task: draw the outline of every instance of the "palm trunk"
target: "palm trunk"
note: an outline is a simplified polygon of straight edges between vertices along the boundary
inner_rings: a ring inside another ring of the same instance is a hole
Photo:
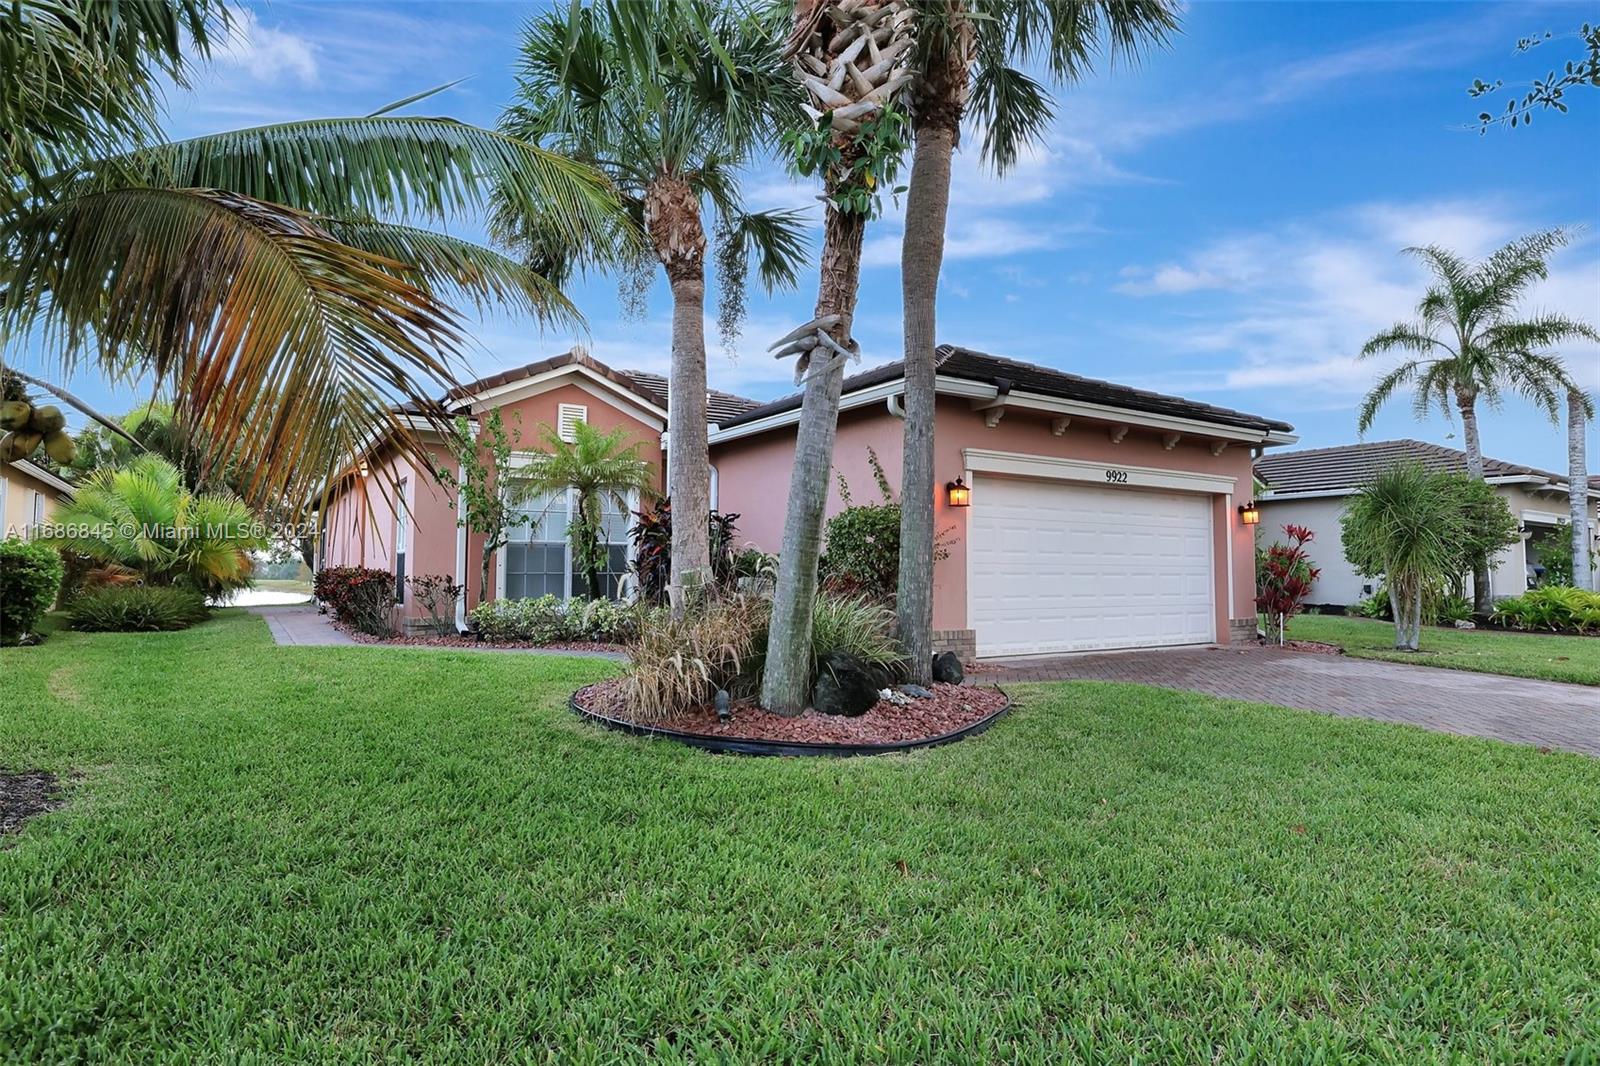
[[[898,635],[908,660],[910,680],[919,685],[931,685],[935,499],[934,444],[936,393],[937,292],[942,260],[956,130],[946,125],[929,123],[917,128],[912,172],[909,183],[902,254],[904,322],[905,403],[899,569],[896,599]]]
[[[1587,590],[1592,587],[1589,547],[1588,497],[1586,449],[1586,415],[1583,395],[1575,389],[1568,392],[1569,519],[1571,525],[1572,583],[1575,587]]]
[[[709,510],[709,462],[706,420],[706,356],[704,334],[704,256],[706,244],[698,198],[688,182],[676,174],[663,173],[650,183],[645,196],[645,226],[657,256],[666,270],[674,298],[668,414],[668,492],[678,521],[674,522],[670,554],[671,578],[667,589],[674,616],[680,616],[693,594],[685,592],[702,584],[709,566],[706,514]]]
[[[782,715],[799,715],[810,701],[813,608],[818,584],[818,564],[844,370],[842,359],[824,365],[820,359],[811,367],[805,386],[789,492],[777,583],[774,595],[760,702],[763,708]],[[857,295],[865,215],[840,212],[830,204],[827,210],[816,316],[839,315],[839,323],[828,331],[841,345],[848,345]]]
[[[1394,582],[1390,580],[1387,585],[1388,592],[1395,631],[1395,645],[1397,649],[1405,647],[1405,617],[1401,605],[1404,598],[1402,590],[1398,590]]]
[[[706,516],[710,510],[708,440],[706,413],[707,370],[704,331],[704,267],[697,261],[693,272],[683,271],[671,281],[674,301],[669,416],[669,494],[676,520],[672,528],[669,597],[674,617],[679,617],[707,581],[709,550]]]
[[[1462,419],[1468,476],[1480,481],[1484,480],[1484,467],[1475,406],[1476,394],[1458,389],[1456,397]],[[1487,616],[1492,609],[1489,563],[1488,557],[1481,557],[1473,560],[1474,589],[1474,613],[1480,616]]]

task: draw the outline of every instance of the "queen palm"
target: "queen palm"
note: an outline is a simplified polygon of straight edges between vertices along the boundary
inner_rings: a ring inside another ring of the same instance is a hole
[[[1362,359],[1397,352],[1410,356],[1382,376],[1367,395],[1359,412],[1359,429],[1367,432],[1383,404],[1404,386],[1414,389],[1413,410],[1420,420],[1435,406],[1448,418],[1453,405],[1461,414],[1468,475],[1482,481],[1484,474],[1477,411],[1479,400],[1499,408],[1507,388],[1524,396],[1556,421],[1562,399],[1577,388],[1560,358],[1550,350],[1566,341],[1581,338],[1600,341],[1600,336],[1589,324],[1553,313],[1520,315],[1520,302],[1532,286],[1548,276],[1548,258],[1568,240],[1563,230],[1553,229],[1518,238],[1477,264],[1439,246],[1410,247],[1405,252],[1421,260],[1435,279],[1417,305],[1417,320],[1398,324],[1370,339],[1359,353]],[[1473,560],[1475,610],[1486,614],[1490,605],[1488,559]]]
[[[647,491],[652,483],[651,468],[640,456],[641,442],[628,443],[629,432],[623,426],[606,433],[580,421],[572,424],[572,440],[563,439],[551,426],[541,426],[541,450],[534,454],[532,463],[517,474],[512,495],[519,499],[543,495],[564,495],[570,489],[576,493],[576,508],[567,528],[576,569],[585,575],[592,600],[603,596],[601,577],[608,560],[604,540],[604,503],[611,503],[615,513],[626,515],[633,510],[628,494]]]
[[[650,250],[667,275],[673,300],[669,419],[669,493],[680,516],[710,512],[706,408],[707,373],[704,328],[707,241],[704,208],[714,211],[721,327],[730,340],[743,316],[746,263],[754,250],[765,287],[793,286],[804,247],[798,212],[744,210],[736,176],[749,157],[797,114],[797,95],[781,57],[780,35],[771,13],[749,13],[705,0],[637,0],[633,3],[585,5],[535,18],[523,32],[517,102],[502,119],[502,130],[591,163],[608,176],[646,233]],[[710,560],[705,522],[682,521],[671,543],[672,584],[680,590],[703,583]],[[563,251],[537,220],[509,210],[499,212],[499,227],[538,256]],[[674,611],[683,609],[684,596],[674,595]]]
[[[227,21],[224,5],[205,0],[116,5],[82,0],[26,0],[0,9],[7,87],[0,95],[0,146],[7,208],[0,233],[1,336],[41,336],[64,375],[87,363],[112,378],[149,373],[171,384],[184,425],[226,457],[248,442],[257,461],[245,490],[257,503],[297,496],[379,433],[420,448],[396,406],[435,412],[432,398],[450,386],[466,334],[449,300],[504,301],[543,318],[572,319],[577,313],[549,280],[516,260],[411,223],[451,219],[484,207],[492,190],[539,214],[574,244],[617,229],[617,206],[603,177],[584,165],[512,137],[446,119],[398,115],[395,106],[364,117],[278,124],[166,143],[160,141],[154,79],[162,72],[181,82],[188,68],[187,37],[202,58]]]
[[[914,142],[912,170],[908,185],[902,257],[906,389],[901,497],[900,578],[897,588],[897,624],[913,679],[926,685],[931,679],[934,493],[936,299],[944,245],[952,166],[964,115],[971,110],[984,131],[980,155],[1002,174],[1014,164],[1021,150],[1044,134],[1054,110],[1046,88],[1018,67],[1039,62],[1056,82],[1070,83],[1087,73],[1103,44],[1113,58],[1133,56],[1143,47],[1160,42],[1178,27],[1179,5],[1173,0],[1096,0],[1071,4],[1044,0],[919,0],[914,5],[914,41],[909,65],[914,77],[907,92]]]

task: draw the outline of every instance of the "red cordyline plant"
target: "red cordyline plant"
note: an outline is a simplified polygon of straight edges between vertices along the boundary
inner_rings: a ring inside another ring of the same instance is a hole
[[[1280,645],[1284,640],[1286,621],[1298,614],[1321,571],[1311,565],[1304,545],[1314,540],[1314,532],[1306,527],[1292,524],[1282,527],[1290,543],[1274,543],[1267,551],[1259,568],[1256,607],[1258,612],[1265,615],[1269,626],[1276,618]]]

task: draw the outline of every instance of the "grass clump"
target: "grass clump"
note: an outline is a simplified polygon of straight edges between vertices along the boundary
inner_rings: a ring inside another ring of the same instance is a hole
[[[128,584],[124,585],[106,585],[82,590],[73,596],[66,609],[69,623],[73,629],[94,632],[147,632],[183,630],[207,619],[210,615],[204,599],[198,591],[184,588]]]

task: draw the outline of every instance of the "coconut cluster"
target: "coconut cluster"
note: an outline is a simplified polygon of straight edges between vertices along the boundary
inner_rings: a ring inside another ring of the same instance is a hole
[[[0,400],[0,430],[6,431],[0,438],[0,462],[12,462],[29,458],[42,447],[52,460],[64,466],[71,464],[76,454],[76,445],[65,430],[66,417],[59,407],[52,405],[34,405],[25,397]]]

